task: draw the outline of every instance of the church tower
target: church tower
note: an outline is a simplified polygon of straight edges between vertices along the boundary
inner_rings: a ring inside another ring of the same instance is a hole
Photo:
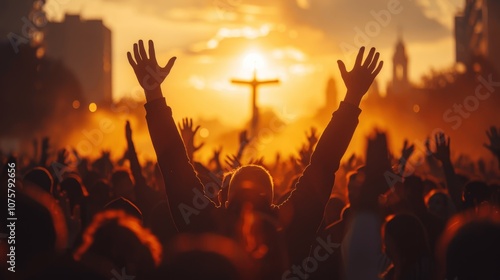
[[[406,53],[405,45],[400,35],[399,36],[395,51],[393,58],[393,76],[391,89],[392,93],[397,94],[407,91],[409,89],[408,70],[408,57]]]

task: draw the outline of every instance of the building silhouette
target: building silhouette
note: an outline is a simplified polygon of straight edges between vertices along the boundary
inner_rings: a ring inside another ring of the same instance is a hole
[[[66,15],[62,22],[52,22],[48,23],[45,29],[45,36],[44,41],[45,49],[45,53],[48,58],[62,61],[76,76],[81,84],[84,100],[78,100],[78,103],[85,107],[94,102],[97,106],[106,106],[112,103],[111,64],[111,31],[103,24],[102,20],[83,20],[77,15]]]
[[[455,17],[456,60],[462,63],[470,70],[477,72],[492,71],[498,76],[500,72],[500,1],[496,0],[466,0],[464,9],[460,14]],[[487,69],[481,69],[481,67],[487,67]]]
[[[393,63],[392,80],[389,85],[387,89],[387,95],[405,93],[409,91],[411,87],[408,77],[408,56],[406,52],[406,48],[401,35],[397,37],[399,37],[395,47],[395,50],[392,61]]]

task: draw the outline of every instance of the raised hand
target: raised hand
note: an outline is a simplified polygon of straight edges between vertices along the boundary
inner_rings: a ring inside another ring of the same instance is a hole
[[[434,153],[433,151],[433,156],[441,162],[450,161],[450,137],[446,137],[444,133],[443,132],[439,132],[435,134],[435,144],[436,148]]]
[[[135,149],[132,138],[132,131],[131,126],[129,121],[127,119],[125,127],[125,133],[127,144],[127,149],[124,155],[124,159],[131,159],[131,158],[135,152]]]
[[[210,163],[213,162],[215,163],[217,170],[216,169],[217,173],[224,171],[222,169],[222,168],[220,160],[220,156],[222,151],[222,146],[220,146],[220,147],[213,150],[213,155],[211,159],[210,158]]]
[[[239,139],[240,149],[242,148],[240,147],[244,147],[248,145],[250,141],[247,130],[243,130],[239,135]]]
[[[225,161],[226,165],[230,166],[228,171],[239,168],[239,167],[243,165],[241,163],[235,155],[227,155]]]
[[[489,144],[485,143],[484,146],[485,147],[489,150],[490,150],[493,155],[500,159],[500,130],[493,126],[491,126],[489,130],[486,131],[487,136],[489,140]]]
[[[161,92],[159,89],[161,84],[169,74],[175,62],[176,57],[172,57],[164,67],[160,66],[157,61],[153,41],[149,39],[149,58],[142,40],[139,40],[139,42],[134,44],[133,47],[134,59],[129,51],[127,54],[127,58],[134,71],[139,83],[146,93],[147,102],[156,98],[161,98]]]
[[[311,127],[311,128],[309,136],[306,131],[306,135],[309,145],[309,149],[312,149],[316,143],[317,143],[319,139],[317,133],[317,129],[315,127]]]
[[[264,157],[259,157],[261,158],[251,159],[249,162],[249,164],[260,165],[260,166],[264,166]]]
[[[309,165],[311,159],[312,151],[312,150],[305,145],[303,145],[301,149],[299,151],[299,161],[302,166],[302,168],[304,168]]]
[[[243,155],[243,152],[250,142],[250,138],[248,137],[248,133],[246,129],[239,134],[239,146],[236,157],[237,158],[239,162],[240,161]]]
[[[68,165],[68,160],[69,152],[64,148],[62,149],[60,149],[57,153],[57,162],[64,165]]]
[[[414,151],[415,147],[415,144],[409,145],[408,140],[405,139],[402,151],[402,159],[404,159],[406,163],[406,161],[410,158]]]
[[[401,153],[401,157],[399,160],[399,162],[398,173],[402,176],[406,177],[405,171],[407,162],[413,153],[415,148],[414,144],[410,145],[409,144],[407,139],[405,139],[403,147]]]
[[[132,139],[132,132],[131,128],[130,123],[128,120],[126,121],[125,132],[126,140],[129,141],[133,140]]]
[[[203,142],[200,144],[196,146],[194,143],[194,137],[196,133],[199,129],[200,128],[199,124],[196,128],[193,129],[193,120],[189,118],[183,118],[182,123],[178,123],[181,134],[183,140],[185,145],[187,154],[190,160],[194,159],[193,158],[194,153],[203,147],[204,143]]]
[[[223,148],[222,147],[221,145],[219,148],[215,148],[213,151],[213,155],[211,159],[210,158],[210,162],[215,162],[215,163],[219,162],[220,164],[220,156]]]
[[[381,70],[383,66],[383,61],[378,62],[380,54],[375,52],[375,48],[371,48],[366,60],[362,63],[365,47],[361,47],[359,51],[354,65],[352,71],[347,71],[344,62],[340,60],[337,61],[342,78],[347,88],[347,93],[345,99],[345,101],[358,107],[362,98],[369,88],[375,78]]]
[[[430,145],[430,141],[431,143],[430,137],[427,137],[425,141],[426,155],[427,157],[432,156],[433,153],[431,148]]]

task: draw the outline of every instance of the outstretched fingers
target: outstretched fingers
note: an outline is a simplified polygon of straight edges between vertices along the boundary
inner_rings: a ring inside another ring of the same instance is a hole
[[[363,67],[368,68],[372,62],[375,52],[375,48],[373,47],[372,47],[369,52],[369,53],[362,66]]]
[[[343,61],[339,60],[337,61],[339,69],[341,73],[342,78],[344,79],[344,78],[347,74],[347,70],[345,65]]]
[[[361,47],[359,51],[355,62],[355,66],[353,67],[359,66],[357,65],[361,65],[364,53],[365,47],[363,47],[365,46]]]
[[[157,62],[156,59],[154,44],[152,40],[149,40],[148,43],[149,51],[149,55],[150,59],[156,63]]]
[[[193,130],[193,134],[197,134],[195,133],[200,129],[200,125],[197,125],[195,129]]]
[[[139,52],[143,60],[147,60],[148,59],[147,54],[145,49],[143,40],[139,40]]]
[[[380,72],[383,67],[384,63],[385,62],[381,61],[380,62],[375,70],[372,74],[373,76],[377,76]]]
[[[372,72],[373,72],[373,71],[376,67],[379,59],[380,53],[378,52],[376,52],[371,62],[368,66],[367,69]]]
[[[129,63],[134,70],[136,69],[137,65],[137,64],[132,57],[132,54],[129,52],[127,52],[127,56]]]
[[[133,48],[134,56],[135,60],[137,63],[138,64],[142,62],[142,59],[139,53],[139,48],[137,43],[134,43]]]
[[[174,65],[177,58],[176,57],[172,57],[168,62],[162,69],[163,72],[167,75],[169,74],[173,66]]]

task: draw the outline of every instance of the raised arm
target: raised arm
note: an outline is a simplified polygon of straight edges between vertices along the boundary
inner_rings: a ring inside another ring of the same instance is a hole
[[[239,161],[241,161],[245,148],[247,147],[250,142],[250,138],[248,136],[247,130],[243,130],[245,131],[240,132],[239,137],[239,147],[236,155],[236,159]]]
[[[131,170],[136,186],[142,187],[146,186],[146,180],[142,173],[142,169],[138,159],[134,144],[132,138],[132,131],[129,120],[126,123],[125,130],[127,145],[127,149],[126,156],[129,161]]]
[[[203,194],[203,185],[197,177],[187,155],[185,147],[172,116],[172,111],[163,96],[160,86],[170,72],[177,58],[172,57],[164,67],[158,65],[153,42],[149,40],[149,56],[146,52],[142,39],[138,44],[134,44],[133,49],[134,58],[130,52],[127,53],[128,59],[135,73],[138,80],[145,92],[147,102],[145,106],[147,114],[146,118],[150,135],[158,160],[159,165],[164,179],[166,192],[172,215],[179,231],[200,230],[211,224],[208,220],[208,210],[203,208],[209,207],[210,202]]]
[[[358,107],[362,98],[381,69],[383,62],[378,63],[379,53],[375,53],[375,48],[371,49],[365,61],[363,62],[364,46],[359,52],[353,69],[349,72],[342,61],[338,62],[341,74],[348,91],[344,100],[333,114],[332,118],[321,136],[311,157],[310,163],[304,171],[289,199],[282,207],[294,207],[294,219],[289,227],[289,242],[308,242],[315,234],[322,221],[324,209],[329,198],[334,184],[335,174],[339,167],[342,158],[349,144],[358,123],[358,117],[361,111]],[[297,251],[291,254],[303,254]],[[298,247],[291,250],[300,250]]]
[[[405,177],[406,173],[405,174],[406,165],[409,159],[413,153],[415,148],[414,144],[410,145],[409,146],[408,140],[405,139],[401,154],[401,156],[398,162],[398,172],[401,177]]]
[[[311,157],[310,162],[296,186],[296,191],[304,192],[297,199],[298,202],[303,201],[305,197],[313,196],[309,202],[322,202],[317,206],[324,208],[323,203],[327,203],[333,184],[334,178],[334,174],[339,167],[341,158],[342,158],[350,142],[358,122],[358,117],[361,111],[358,107],[362,98],[383,66],[383,62],[378,63],[379,55],[373,47],[363,63],[364,46],[359,51],[352,71],[347,71],[344,63],[339,60],[338,63],[341,74],[347,89],[347,92],[344,100],[340,105],[318,141],[315,149]]]
[[[451,159],[450,154],[450,137],[446,137],[444,133],[440,132],[435,134],[435,145],[436,147],[433,153],[434,158],[441,162],[444,173],[445,174],[446,184],[451,197],[457,209],[460,209],[462,205],[462,192],[459,186]]]

